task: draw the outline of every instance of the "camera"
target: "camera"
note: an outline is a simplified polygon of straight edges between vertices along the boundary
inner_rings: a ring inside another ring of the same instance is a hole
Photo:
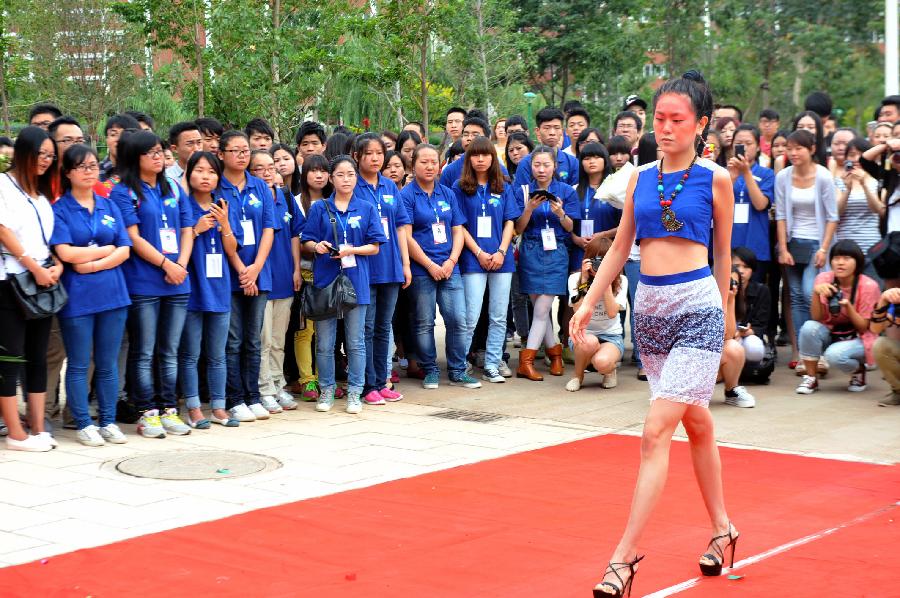
[[[854,166],[854,162],[850,160],[846,160],[844,164],[845,171],[849,172],[853,170]]]
[[[836,315],[840,313],[841,309],[840,301],[843,299],[843,294],[840,289],[836,289],[835,293],[829,298],[828,305],[829,311],[831,315]]]
[[[744,157],[746,153],[744,144],[735,144],[734,149],[734,156],[737,157]]]
[[[598,270],[602,262],[603,258],[599,256],[592,258],[590,263],[591,269],[595,272]]]
[[[893,152],[891,155],[891,162],[895,169],[900,170],[900,152]]]

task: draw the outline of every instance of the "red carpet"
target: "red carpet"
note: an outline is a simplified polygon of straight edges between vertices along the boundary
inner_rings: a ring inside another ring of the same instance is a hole
[[[133,596],[213,596],[520,597],[588,597],[593,584],[600,580],[607,557],[623,528],[639,459],[639,438],[605,436],[335,495],[295,503],[50,558],[46,564],[34,563],[0,570],[0,596],[92,597]],[[736,558],[740,560],[884,508],[884,513],[736,572],[741,580],[705,579],[679,596],[899,596],[892,572],[900,570],[896,519],[900,510],[890,508],[900,495],[899,468],[722,448],[729,510],[742,534]],[[695,560],[705,548],[709,533],[705,512],[693,477],[687,444],[676,442],[673,447],[668,485],[642,544],[647,555],[634,586],[635,597],[688,581],[699,573]]]

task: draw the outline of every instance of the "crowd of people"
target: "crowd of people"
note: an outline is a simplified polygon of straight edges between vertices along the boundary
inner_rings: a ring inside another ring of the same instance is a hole
[[[396,131],[354,133],[346,128],[304,121],[291,144],[279,142],[269,122],[255,117],[242,129],[227,127],[212,117],[177,123],[162,138],[149,115],[132,112],[111,115],[104,125],[105,155],[98,155],[77,119],[48,104],[36,105],[15,140],[0,138],[12,166],[0,176],[0,315],[0,399],[8,449],[46,452],[57,445],[49,425],[58,415],[88,447],[128,441],[116,422],[135,422],[142,437],[163,438],[218,426],[234,427],[298,407],[297,397],[326,413],[342,398],[348,414],[404,398],[396,386],[401,370],[430,390],[442,384],[434,330],[438,308],[446,329],[444,344],[449,385],[473,389],[515,376],[531,381],[571,373],[565,389],[575,393],[591,383],[612,390],[626,355],[625,330],[635,339],[634,302],[640,276],[640,246],[635,242],[624,267],[594,309],[584,339],[569,339],[569,325],[615,237],[634,171],[659,159],[647,102],[627,96],[610,132],[592,126],[590,113],[576,101],[538,111],[533,132],[519,114],[490,121],[480,109],[450,108],[439,144],[431,145],[429,128],[415,121]],[[710,131],[697,153],[727,169],[733,183],[732,272],[720,369],[727,405],[752,408],[756,402],[744,381],[764,381],[774,368],[776,346],[791,346],[790,367],[801,377],[796,393],[814,394],[831,366],[849,376],[848,391],[866,391],[866,373],[877,365],[893,390],[880,405],[900,405],[900,331],[894,310],[900,299],[897,263],[877,269],[867,254],[900,229],[900,96],[885,97],[865,131],[839,126],[826,93],[814,93],[789,123],[767,108],[753,125],[736,106],[716,106]],[[351,284],[356,299],[335,317],[307,318],[304,285],[325,290],[339,278]],[[29,318],[22,309],[21,276],[43,289],[61,283],[69,298],[53,317]],[[630,356],[640,380],[647,379],[636,342]],[[28,407],[26,421],[20,421],[17,393],[20,386]],[[511,345],[519,350],[515,371],[509,367]],[[60,409],[60,385],[65,387],[66,411]]]

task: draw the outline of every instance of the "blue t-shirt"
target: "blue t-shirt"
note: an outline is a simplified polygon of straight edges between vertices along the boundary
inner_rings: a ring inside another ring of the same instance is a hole
[[[548,227],[554,229],[557,242],[567,242],[571,234],[564,229],[559,219],[552,211],[548,202],[543,202],[539,207],[532,212],[529,222],[523,234],[525,237],[541,239],[541,230]],[[548,192],[561,199],[563,203],[564,213],[574,220],[578,218],[578,206],[577,195],[572,187],[554,179],[548,187]],[[509,191],[514,194],[519,210],[524,212],[525,202],[525,196],[521,187],[517,185]],[[538,184],[533,181],[528,185],[529,194],[539,188]]]
[[[232,273],[228,265],[228,260],[223,248],[222,235],[217,225],[195,237],[189,270],[189,276],[191,283],[191,293],[188,303],[188,311],[217,312],[221,313],[230,311],[232,287],[231,283]],[[240,248],[243,236],[237,205],[228,204],[228,218],[231,230]],[[221,254],[221,276],[208,277],[207,269],[207,254]],[[200,206],[194,197],[190,196],[189,200],[195,221],[210,213]]]
[[[397,228],[411,223],[407,212],[400,204],[400,193],[393,181],[379,174],[377,188],[366,182],[361,175],[357,177],[357,185],[354,197],[361,199],[375,206],[379,216],[379,222],[388,240],[379,246],[379,254],[369,257],[371,268],[371,284],[404,283],[402,260],[397,237]]]
[[[698,158],[695,163],[683,188],[677,195],[671,207],[677,219],[684,224],[680,230],[673,232],[666,231],[661,219],[663,209],[660,205],[658,185],[659,161],[649,163],[638,168],[638,178],[633,195],[636,232],[636,241],[647,238],[679,237],[694,241],[708,247],[710,243],[710,225],[713,213],[713,178],[715,171],[721,167],[708,159]],[[663,195],[668,201],[677,184],[682,180],[684,170],[663,175]]]
[[[573,156],[559,149],[557,153],[556,175],[559,180],[570,185],[577,185],[579,178],[579,167],[578,160]],[[532,182],[533,180],[531,164],[532,160],[531,155],[526,155],[517,166],[515,178],[513,182],[518,187]]]
[[[461,156],[456,160],[445,167],[442,172],[440,178],[439,183],[451,189],[455,183],[461,178],[465,157]],[[503,175],[508,177],[508,172],[504,164],[501,161],[500,167]]]
[[[387,241],[376,208],[371,204],[358,198],[354,192],[346,212],[337,211],[334,195],[325,200],[314,202],[310,208],[301,237],[302,241],[327,241],[335,248],[346,243],[356,247],[372,243],[382,244]],[[357,294],[358,305],[366,305],[370,303],[370,256],[355,255],[356,266],[343,268],[344,273],[348,276]],[[313,266],[313,284],[318,288],[324,288],[336,278],[341,269],[341,260],[332,257],[328,254],[316,254]],[[326,200],[337,221],[332,225],[329,214],[325,207]],[[334,236],[335,226],[338,238]]]
[[[412,236],[430,259],[440,266],[451,256],[453,243],[452,227],[464,225],[467,219],[458,206],[455,195],[451,189],[440,184],[436,184],[433,192],[429,197],[415,179],[401,190],[400,196],[412,225]],[[411,260],[411,269],[413,276],[430,276],[425,267]],[[443,223],[445,240],[441,243],[436,242],[433,225]],[[453,270],[458,273],[458,265]]]
[[[137,195],[123,183],[117,184],[110,193],[110,199],[114,201],[121,211],[126,228],[137,224],[139,235],[158,251],[163,252],[161,237],[161,230],[171,229],[176,242],[178,251],[174,253],[164,253],[171,261],[177,261],[181,248],[181,229],[193,227],[195,221],[187,196],[176,181],[168,179],[169,191],[164,197],[158,184],[152,187],[141,181],[143,200],[139,201]],[[130,295],[153,296],[166,296],[191,293],[189,276],[179,285],[168,284],[165,280],[165,274],[158,264],[151,264],[133,252],[131,257],[123,264],[123,268]]]
[[[578,198],[579,204],[579,217],[575,219],[573,231],[576,235],[584,237],[582,223],[586,221],[592,222],[592,229],[594,234],[609,230],[618,227],[622,214],[622,210],[614,207],[605,201],[595,198],[596,190],[588,186],[583,197]],[[584,249],[573,244],[570,254],[570,271],[580,270],[584,254]]]
[[[261,238],[265,229],[275,229],[274,204],[270,190],[263,180],[246,173],[246,182],[242,192],[223,176],[220,180],[220,196],[236,209],[243,228],[245,221],[252,223],[253,239],[249,238],[250,224],[246,224],[244,240],[238,252],[241,262],[246,266],[252,264],[256,259]],[[257,277],[257,286],[260,292],[272,291],[271,259],[267,258]],[[241,291],[238,273],[232,271],[232,292]]]
[[[769,237],[769,227],[768,208],[774,200],[774,186],[775,176],[772,170],[755,163],[751,166],[751,173],[761,192],[769,200],[765,210],[757,210],[753,205],[743,176],[739,176],[734,182],[735,212],[735,222],[732,229],[732,247],[747,247],[753,251],[758,260],[766,261],[771,260]],[[741,213],[746,209],[749,216],[747,223],[738,224],[737,220],[741,218]],[[738,204],[750,204],[745,208],[739,208]]]
[[[80,205],[68,191],[53,205],[54,227],[50,242],[51,246],[63,244],[79,247],[115,245],[117,247],[132,246],[119,208],[110,200],[94,194],[94,209],[92,213]],[[68,293],[69,300],[59,313],[59,317],[70,318],[88,315],[128,306],[131,302],[122,266],[82,275],[74,271],[72,264],[65,263],[61,280]]]
[[[293,196],[288,199],[281,187],[277,187],[274,205],[275,231],[273,243],[267,262],[270,266],[272,281],[272,286],[268,299],[284,299],[293,297],[293,278],[294,264],[291,243],[292,239],[299,237],[305,223],[305,219],[299,206]],[[294,202],[292,215],[287,201]]]
[[[466,229],[483,251],[489,254],[496,253],[501,244],[504,226],[507,221],[514,221],[522,214],[512,192],[513,186],[505,185],[502,193],[496,194],[490,191],[486,185],[479,186],[474,195],[468,195],[460,188],[458,180],[453,187],[459,209],[466,218]],[[465,246],[458,262],[462,273],[481,273],[485,272],[475,255]],[[511,272],[515,270],[515,259],[512,251],[508,251],[501,268],[492,272]],[[478,218],[490,217],[490,237],[482,237],[478,235]]]

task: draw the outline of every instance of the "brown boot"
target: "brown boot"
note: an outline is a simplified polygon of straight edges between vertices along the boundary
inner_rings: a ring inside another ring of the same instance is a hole
[[[545,350],[546,355],[550,358],[551,362],[550,367],[550,374],[556,376],[561,376],[565,373],[565,368],[562,356],[562,345],[558,343],[555,347],[547,348]]]
[[[544,377],[534,369],[534,362],[537,351],[529,349],[522,349],[519,353],[519,365],[517,371],[516,376],[520,378],[526,378],[533,381],[542,381]]]

